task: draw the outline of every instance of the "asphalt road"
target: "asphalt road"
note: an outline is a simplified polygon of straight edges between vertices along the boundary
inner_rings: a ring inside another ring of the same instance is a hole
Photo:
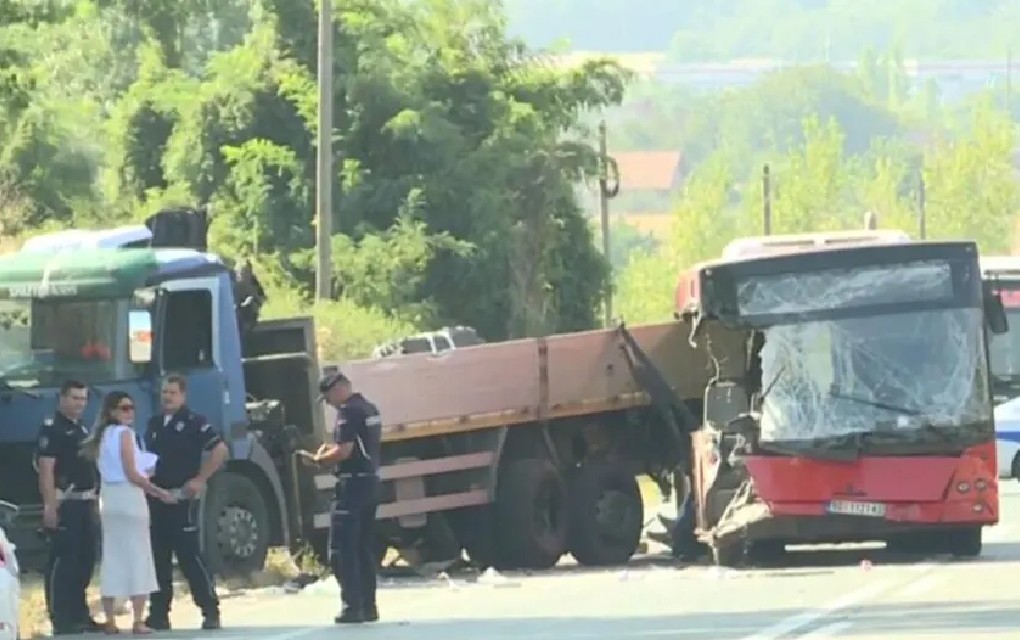
[[[178,607],[172,637],[206,640],[325,640],[372,637],[388,640],[610,640],[672,638],[679,640],[817,640],[843,638],[857,640],[1020,639],[1020,598],[1015,587],[1020,578],[1020,485],[1011,480],[1004,487],[1002,524],[985,532],[985,553],[973,561],[954,561],[944,558],[912,561],[888,556],[883,549],[851,548],[791,552],[792,567],[778,569],[719,570],[710,566],[676,567],[644,558],[625,570],[594,570],[571,567],[536,575],[508,574],[494,577],[385,582],[379,597],[383,621],[364,627],[338,627],[331,622],[339,606],[336,585],[323,582],[296,594],[261,593],[223,601],[224,630],[214,633],[193,631],[199,620],[191,607]]]

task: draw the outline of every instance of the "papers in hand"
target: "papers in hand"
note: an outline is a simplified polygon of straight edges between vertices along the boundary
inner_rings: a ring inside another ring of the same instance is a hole
[[[158,455],[145,451],[136,451],[135,465],[138,472],[145,477],[149,477],[154,473],[156,464],[158,460]]]

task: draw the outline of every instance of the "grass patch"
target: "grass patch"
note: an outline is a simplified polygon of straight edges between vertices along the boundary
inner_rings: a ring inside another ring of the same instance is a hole
[[[34,575],[29,577],[21,576],[21,595],[19,613],[19,632],[21,638],[36,638],[45,636],[49,630],[49,624],[45,601],[43,581],[41,576]]]

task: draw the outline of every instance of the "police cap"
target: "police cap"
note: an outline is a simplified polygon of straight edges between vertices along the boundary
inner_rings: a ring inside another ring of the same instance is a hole
[[[326,373],[320,378],[319,385],[319,399],[322,400],[327,392],[340,383],[349,384],[350,382],[349,378],[339,371],[331,371]]]

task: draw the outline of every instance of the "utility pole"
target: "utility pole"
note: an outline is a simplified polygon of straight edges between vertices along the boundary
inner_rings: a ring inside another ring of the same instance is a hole
[[[331,0],[320,0],[318,31],[318,149],[316,175],[316,205],[317,227],[316,247],[317,259],[316,282],[316,297],[321,300],[331,299],[332,295],[331,239],[332,235],[332,186],[333,182],[332,151],[333,107],[333,25]]]
[[[926,240],[926,188],[923,170],[923,165],[919,174],[918,207],[918,231],[920,240]]]
[[[609,266],[609,277],[610,287],[606,290],[605,309],[605,327],[609,328],[612,321],[612,307],[613,301],[612,292],[613,272],[610,243],[609,205],[610,192],[608,188],[608,167],[607,130],[604,118],[599,125],[599,196],[603,252]]]
[[[763,214],[763,235],[767,236],[771,235],[772,220],[771,201],[771,191],[770,168],[768,164],[764,164],[762,172]]]

